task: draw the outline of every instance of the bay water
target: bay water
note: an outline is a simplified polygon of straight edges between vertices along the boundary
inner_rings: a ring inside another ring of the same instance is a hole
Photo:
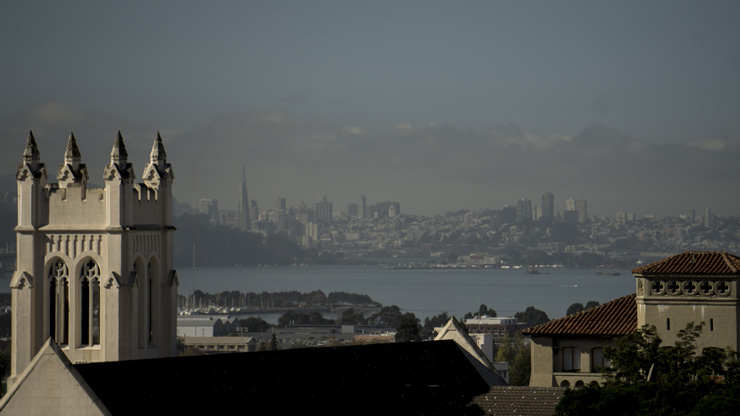
[[[607,270],[550,268],[539,269],[539,274],[527,274],[525,269],[391,269],[378,266],[288,266],[282,267],[204,267],[178,270],[180,284],[178,292],[182,295],[190,295],[193,289],[211,293],[236,290],[242,292],[264,292],[293,291],[306,292],[321,290],[326,294],[339,291],[368,295],[385,306],[396,305],[404,312],[413,312],[420,320],[445,312],[460,318],[466,313],[476,311],[481,303],[496,311],[499,317],[511,317],[531,306],[544,311],[552,319],[564,316],[569,306],[577,302],[584,304],[592,300],[602,303],[635,292],[635,279],[629,270]],[[269,321],[276,321],[276,316],[262,316]]]

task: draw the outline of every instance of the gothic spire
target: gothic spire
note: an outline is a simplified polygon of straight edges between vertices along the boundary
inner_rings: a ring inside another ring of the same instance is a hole
[[[40,160],[40,153],[33,134],[32,131],[29,131],[29,137],[28,135],[26,146],[23,155],[24,161],[27,163]]]
[[[150,162],[157,164],[162,164],[163,167],[166,162],[166,155],[160,133],[157,131],[157,136],[154,142],[150,155]]]
[[[120,130],[119,129],[111,154],[111,161],[115,163],[124,164],[127,162],[127,154],[126,150]]]
[[[65,152],[65,162],[70,163],[79,162],[81,158],[81,154],[77,145],[75,137],[72,131],[68,137],[68,141]]]

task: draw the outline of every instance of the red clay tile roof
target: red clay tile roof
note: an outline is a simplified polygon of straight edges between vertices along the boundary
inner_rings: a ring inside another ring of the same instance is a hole
[[[691,251],[675,255],[647,265],[632,270],[632,274],[643,276],[740,276],[740,258],[727,252],[709,251]]]
[[[584,311],[548,322],[525,330],[522,334],[535,336],[546,335],[567,335],[596,336],[619,336],[634,333],[637,329],[637,310],[635,298],[635,294],[631,294]]]

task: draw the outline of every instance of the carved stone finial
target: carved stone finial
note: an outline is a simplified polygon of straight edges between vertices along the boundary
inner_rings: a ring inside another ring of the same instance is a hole
[[[126,150],[120,130],[119,129],[111,154],[111,161],[115,163],[126,163],[128,156]]]
[[[32,131],[29,131],[29,137],[28,135],[26,146],[23,155],[24,161],[27,162],[38,161],[40,158],[40,153],[33,134]]]
[[[75,137],[73,133],[69,134],[67,146],[65,152],[65,161],[68,163],[76,161],[79,162],[81,158],[81,154],[77,145]]]
[[[159,132],[157,132],[157,136],[154,142],[150,155],[150,162],[159,164],[162,163],[166,163],[166,154],[161,136]]]

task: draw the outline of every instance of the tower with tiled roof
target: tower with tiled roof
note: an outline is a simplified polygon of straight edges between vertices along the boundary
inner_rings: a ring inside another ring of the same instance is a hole
[[[703,333],[696,343],[700,350],[707,347],[725,348],[729,346],[737,350],[740,345],[738,321],[738,313],[740,302],[738,295],[738,284],[740,280],[740,257],[725,252],[689,251],[663,259],[654,263],[632,270],[636,280],[636,298],[638,317],[638,327],[647,324],[655,325],[665,345],[670,345],[674,343],[680,330],[684,328],[688,322],[705,323]]]

